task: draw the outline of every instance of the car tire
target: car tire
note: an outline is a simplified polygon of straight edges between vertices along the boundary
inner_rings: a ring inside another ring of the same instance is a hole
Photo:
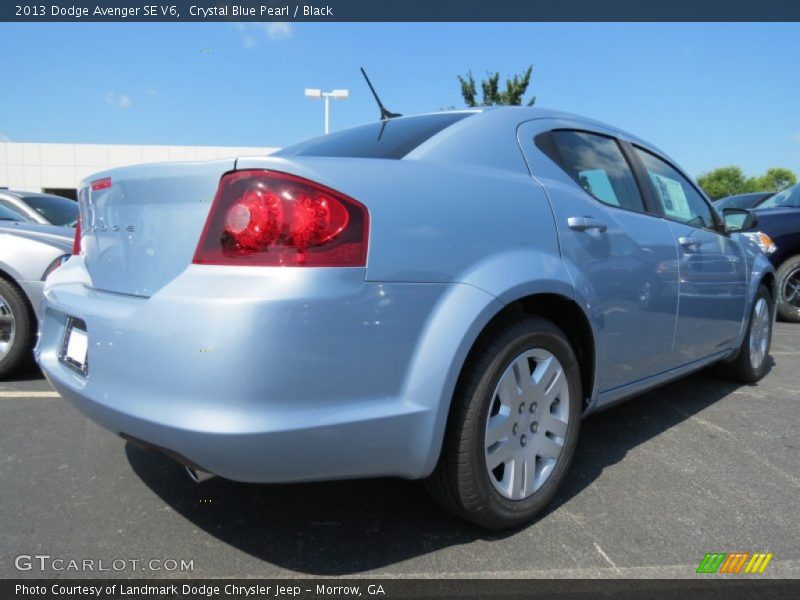
[[[778,315],[782,320],[796,323],[800,321],[800,255],[796,255],[785,260],[778,269],[776,274],[778,297],[777,307]]]
[[[10,375],[29,359],[35,335],[36,319],[30,306],[20,289],[6,280],[0,279],[0,378],[4,378]]]
[[[440,460],[425,484],[434,500],[444,508],[487,529],[502,530],[528,522],[548,505],[563,481],[575,450],[580,424],[583,401],[579,365],[568,339],[560,329],[548,320],[527,316],[502,322],[485,335],[470,355],[461,373],[454,396]],[[503,440],[490,445],[496,435],[486,426],[495,421],[507,432]],[[491,469],[497,459],[494,453],[500,450],[515,458]]]
[[[775,304],[769,290],[765,285],[761,285],[755,297],[748,321],[747,330],[742,343],[736,357],[732,362],[722,365],[720,369],[721,374],[728,378],[745,383],[754,383],[760,380],[766,375],[770,368],[769,355],[775,311]]]

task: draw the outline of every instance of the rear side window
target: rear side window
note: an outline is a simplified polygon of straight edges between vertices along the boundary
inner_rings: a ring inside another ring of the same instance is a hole
[[[557,130],[536,137],[536,145],[555,162],[587,192],[605,204],[639,212],[645,212],[644,202],[631,169],[617,141],[607,136],[577,131]]]
[[[449,126],[473,114],[464,112],[458,113],[452,112],[393,119],[373,123],[337,132],[294,145],[274,153],[273,156],[302,156],[368,158],[401,159],[423,143]]]
[[[713,229],[715,224],[711,208],[696,189],[684,176],[668,163],[648,152],[636,147],[635,151],[645,167],[664,215],[668,218],[697,227]]]

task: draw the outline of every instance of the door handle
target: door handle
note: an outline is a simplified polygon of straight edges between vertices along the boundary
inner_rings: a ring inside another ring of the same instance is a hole
[[[576,231],[581,231],[596,230],[600,232],[605,232],[607,229],[607,225],[599,220],[589,216],[585,216],[583,217],[569,217],[567,221],[570,228]]]
[[[679,237],[678,240],[679,244],[685,248],[699,248],[702,244],[701,242],[690,237]]]

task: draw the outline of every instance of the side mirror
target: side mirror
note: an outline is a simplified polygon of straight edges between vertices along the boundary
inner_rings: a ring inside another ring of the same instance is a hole
[[[758,222],[757,215],[750,210],[737,208],[727,208],[723,210],[723,216],[726,229],[727,232],[735,232],[753,228],[757,226]]]

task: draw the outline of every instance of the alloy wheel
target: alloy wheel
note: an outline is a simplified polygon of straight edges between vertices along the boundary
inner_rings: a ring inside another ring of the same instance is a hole
[[[800,267],[789,273],[784,281],[783,290],[783,296],[785,303],[795,308],[800,308]]]
[[[15,338],[16,328],[15,319],[8,302],[3,296],[0,296],[0,360],[6,357],[12,347]]]

